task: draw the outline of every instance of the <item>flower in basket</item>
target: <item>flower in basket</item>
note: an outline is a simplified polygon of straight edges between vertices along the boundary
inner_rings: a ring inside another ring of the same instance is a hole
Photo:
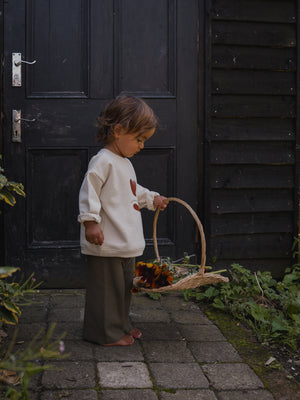
[[[174,274],[170,271],[167,263],[154,262],[149,263],[141,262],[136,263],[134,273],[136,277],[134,280],[135,287],[132,290],[133,293],[137,293],[140,288],[152,289],[170,285],[173,283],[174,278]]]

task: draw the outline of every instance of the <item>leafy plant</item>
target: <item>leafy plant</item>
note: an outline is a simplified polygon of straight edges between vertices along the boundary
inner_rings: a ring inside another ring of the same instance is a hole
[[[0,267],[0,328],[4,323],[11,324],[16,324],[21,313],[18,303],[20,298],[24,298],[25,294],[30,293],[40,285],[35,285],[32,274],[24,283],[9,283],[5,280],[20,268],[4,266],[6,267]],[[4,174],[4,169],[0,166],[0,201],[3,201],[13,207],[16,203],[15,194],[25,197],[24,188],[22,184],[11,181],[8,180]],[[0,159],[2,159],[1,154]]]
[[[3,201],[11,206],[14,206],[16,202],[15,195],[15,193],[21,196],[25,197],[24,187],[23,184],[14,182],[15,181],[8,181],[8,180],[4,174],[3,175],[4,170],[1,166],[0,169],[0,201],[2,200]],[[0,159],[2,158],[1,156]]]
[[[0,354],[0,392],[3,384],[7,388],[5,396],[5,399],[16,400],[29,400],[28,387],[32,376],[45,370],[53,368],[51,365],[44,364],[44,360],[63,358],[59,350],[63,350],[59,340],[51,342],[51,338],[55,325],[54,323],[47,334],[42,338],[40,331],[23,352],[22,350],[12,353],[17,331],[16,331],[7,351]],[[36,284],[32,274],[28,279],[23,282],[8,282],[7,279],[20,269],[16,267],[5,266],[0,268],[0,329],[4,323],[16,325],[21,312],[20,305],[31,304],[26,298],[26,294],[33,293],[41,283]],[[16,203],[15,194],[25,197],[23,184],[9,181],[3,173],[5,171],[0,166],[0,201],[3,201],[13,207]],[[3,331],[0,331],[1,336],[5,336]]]
[[[30,302],[26,299],[26,295],[31,294],[41,285],[41,282],[36,284],[32,274],[26,281],[22,282],[22,279],[19,283],[15,282],[10,283],[6,281],[6,278],[12,276],[13,273],[20,269],[19,268],[11,267],[0,267],[0,329],[3,323],[14,325],[18,323],[18,319],[21,314],[21,311],[19,305],[30,304]]]
[[[251,327],[258,338],[263,343],[278,343],[286,345],[295,351],[300,334],[300,265],[295,265],[291,268],[287,268],[284,276],[281,281],[276,281],[272,276],[270,272],[260,272],[254,273],[238,264],[233,264],[230,271],[231,279],[226,283],[210,285],[209,287],[202,287],[195,290],[187,290],[183,292],[186,300],[193,298],[199,301],[205,301],[214,307],[230,313],[237,319],[246,323]]]
[[[5,399],[16,400],[29,400],[28,387],[32,376],[46,370],[53,369],[54,367],[43,362],[52,359],[61,359],[67,357],[68,354],[63,355],[64,347],[62,340],[64,334],[58,339],[54,341],[52,339],[53,332],[55,328],[55,323],[51,325],[51,326],[48,332],[43,337],[41,330],[24,350],[20,350],[14,353],[11,352],[15,342],[16,333],[7,351],[3,353],[0,362],[0,391],[1,389],[1,384],[6,387],[6,392]]]

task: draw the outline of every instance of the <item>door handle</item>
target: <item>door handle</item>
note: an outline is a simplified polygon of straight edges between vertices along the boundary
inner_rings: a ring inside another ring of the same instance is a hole
[[[36,63],[36,60],[29,62],[31,61],[26,61],[21,59],[21,53],[12,53],[12,86],[15,87],[22,87],[21,64],[23,63],[31,65],[32,65]]]
[[[21,121],[31,122],[35,122],[37,120],[35,119],[29,119],[21,118],[21,110],[12,110],[12,141],[21,143],[22,142],[21,137]]]
[[[18,60],[20,61],[16,61],[15,60],[14,65],[18,67],[19,65],[20,67],[21,63],[26,63],[24,64],[32,65],[36,63],[36,60],[35,60],[31,62],[23,60]]]

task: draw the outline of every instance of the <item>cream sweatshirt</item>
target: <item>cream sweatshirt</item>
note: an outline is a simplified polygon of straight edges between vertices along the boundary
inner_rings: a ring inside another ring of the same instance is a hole
[[[155,196],[159,195],[158,193],[151,191],[137,184],[136,174],[132,165],[129,159],[119,156],[107,149],[102,149],[91,160],[80,190],[79,199],[79,207],[80,213],[77,220],[81,223],[81,231],[80,240],[82,253],[90,255],[108,257],[136,257],[142,255],[145,247],[141,214],[140,209],[144,207],[154,211],[153,201]],[[83,224],[86,221],[95,221],[99,223],[104,235],[104,241],[102,245],[97,245],[89,243],[85,237],[85,228]]]

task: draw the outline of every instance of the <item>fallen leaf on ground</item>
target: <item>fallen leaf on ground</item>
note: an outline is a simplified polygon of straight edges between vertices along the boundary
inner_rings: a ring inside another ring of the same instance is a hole
[[[16,373],[15,371],[3,370],[1,370],[0,379],[3,383],[9,384],[18,385],[19,383],[20,378],[19,377]]]

